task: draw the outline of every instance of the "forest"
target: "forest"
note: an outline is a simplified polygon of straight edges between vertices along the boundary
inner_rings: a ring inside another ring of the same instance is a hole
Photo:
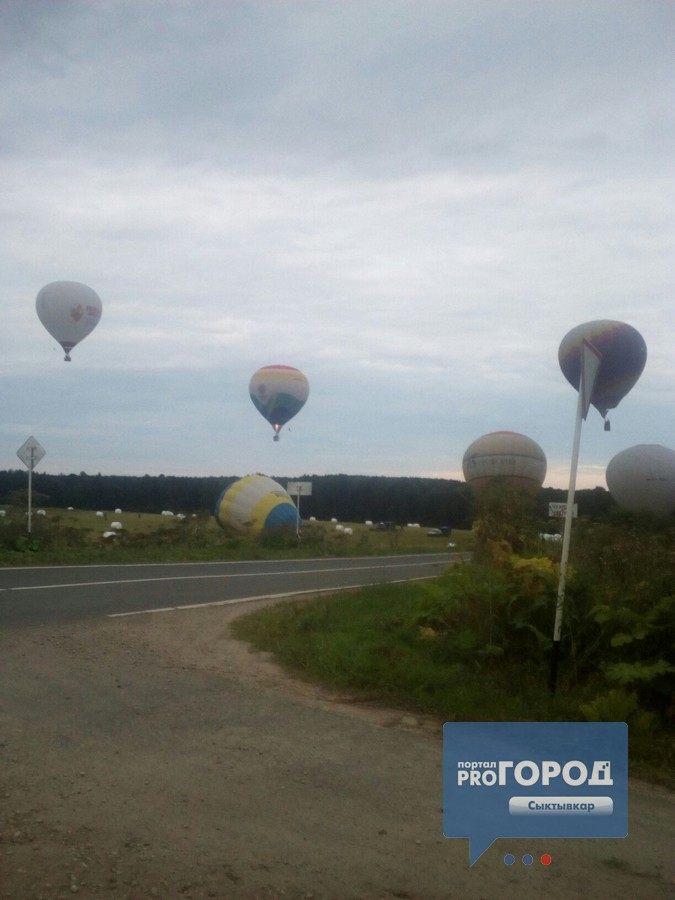
[[[389,521],[401,526],[412,521],[426,527],[470,528],[474,517],[474,502],[470,488],[462,481],[430,478],[345,475],[305,475],[298,476],[271,476],[285,487],[288,480],[311,481],[313,495],[301,498],[301,514],[304,520],[314,515],[319,521],[335,517],[341,521]],[[119,508],[126,511],[156,513],[166,510],[187,513],[212,511],[221,492],[240,476],[198,477],[162,475],[150,476],[70,474],[48,474],[33,472],[33,506],[110,511]],[[0,471],[0,504],[26,505],[27,471],[18,469]],[[602,518],[614,508],[614,503],[607,490],[577,490],[576,497],[580,515]],[[565,501],[567,492],[561,489],[543,488],[536,498],[536,513],[542,520],[547,518],[548,503]]]

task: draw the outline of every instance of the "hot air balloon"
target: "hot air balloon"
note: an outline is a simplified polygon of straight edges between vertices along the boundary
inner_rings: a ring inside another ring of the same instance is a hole
[[[241,533],[252,532],[281,527],[297,528],[299,521],[298,511],[290,496],[282,486],[272,479],[263,475],[250,475],[234,482],[223,491],[217,500],[214,514],[219,525],[223,528]]]
[[[606,470],[606,481],[610,493],[619,506],[633,513],[647,512],[660,517],[666,517],[675,514],[675,450],[659,445],[646,445],[637,445],[620,452],[610,460]]]
[[[253,375],[249,384],[249,392],[252,401],[260,413],[272,426],[275,432],[274,440],[278,442],[280,429],[303,408],[309,394],[309,384],[304,374],[295,368],[283,365],[270,365],[258,369]]]
[[[580,385],[582,351],[583,341],[587,342],[600,356],[600,363],[590,400],[605,420],[609,409],[615,408],[621,400],[632,388],[640,377],[646,363],[647,351],[645,341],[637,330],[625,323],[611,320],[597,320],[580,325],[570,331],[563,339],[559,348],[559,361],[563,374],[577,391]]]
[[[36,301],[37,314],[44,327],[65,350],[65,361],[71,361],[70,351],[95,328],[100,319],[102,311],[101,300],[94,290],[82,283],[67,281],[58,281],[46,285],[39,291]]]
[[[462,464],[465,481],[473,487],[479,489],[497,477],[504,479],[511,485],[531,491],[537,491],[542,485],[547,471],[547,461],[543,450],[535,441],[524,435],[509,431],[498,431],[478,437],[465,451]]]

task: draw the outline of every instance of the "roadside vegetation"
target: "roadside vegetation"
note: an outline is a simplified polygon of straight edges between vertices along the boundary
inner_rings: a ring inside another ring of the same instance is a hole
[[[350,693],[355,697],[437,716],[440,721],[626,721],[629,725],[631,773],[675,787],[675,527],[671,524],[619,515],[607,522],[579,521],[575,523],[557,690],[552,696],[548,684],[560,549],[540,540],[526,502],[502,490],[485,499],[475,524],[476,558],[451,567],[436,581],[375,587],[322,599],[280,604],[239,618],[234,624],[234,634],[275,655],[295,673]]]
[[[471,550],[473,538],[470,530],[454,530],[448,535],[427,535],[429,529],[404,527],[383,531],[374,530],[362,523],[341,523],[352,529],[352,534],[337,530],[334,522],[304,522],[299,540],[293,531],[263,532],[257,535],[245,536],[225,532],[208,512],[184,517],[132,512],[104,512],[101,517],[91,510],[69,510],[44,507],[44,515],[33,514],[31,534],[27,533],[25,508],[4,504],[5,515],[0,517],[0,566],[114,564],[153,562],[215,561],[381,555],[426,552],[445,552],[450,541],[455,542],[457,551]],[[119,530],[112,529],[115,521],[122,526]]]

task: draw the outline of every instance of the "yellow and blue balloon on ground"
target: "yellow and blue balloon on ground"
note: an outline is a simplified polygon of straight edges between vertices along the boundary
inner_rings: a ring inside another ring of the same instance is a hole
[[[287,491],[278,483],[267,476],[257,474],[247,476],[234,482],[223,491],[217,500],[214,513],[218,524],[226,530],[232,530],[242,534],[276,528],[297,528],[300,522],[297,508]]]

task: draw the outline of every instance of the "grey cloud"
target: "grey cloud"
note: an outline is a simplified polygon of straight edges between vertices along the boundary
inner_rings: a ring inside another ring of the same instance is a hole
[[[289,3],[101,3],[89,5],[67,3],[28,5],[11,30],[24,35],[6,65],[7,122],[15,141],[37,152],[47,144],[105,155],[164,154],[167,158],[212,160],[247,170],[345,165],[370,172],[417,171],[426,166],[454,163],[511,167],[547,157],[563,167],[571,157],[583,161],[605,154],[657,148],[670,134],[657,124],[670,116],[673,76],[666,26],[675,20],[665,4],[599,3],[594,4],[387,2],[325,4]]]
[[[370,471],[381,475],[458,471],[464,447],[479,434],[505,426],[531,434],[552,458],[563,458],[570,439],[575,396],[557,369],[557,345],[571,326],[595,318],[623,318],[643,331],[649,347],[648,368],[606,437],[590,422],[583,440],[593,466],[637,440],[673,444],[672,423],[662,415],[672,398],[673,92],[672,29],[675,11],[670,1],[597,0],[593,2],[350,0],[341,3],[99,0],[93,2],[0,4],[5,47],[0,92],[2,127],[0,224],[6,262],[0,294],[6,328],[0,338],[0,360],[9,414],[1,429],[3,450],[12,455],[18,428],[50,436],[48,466],[72,452],[63,423],[75,418],[89,454],[113,471],[154,471],[152,447],[163,447],[159,471],[189,471],[195,446],[211,448],[198,462],[206,473],[242,471],[242,459],[262,471],[285,459],[289,471]],[[101,293],[104,319],[64,370],[60,353],[34,316],[35,293],[58,277],[84,281]],[[274,361],[297,365],[311,378],[311,399],[277,458],[250,406],[245,386],[254,369]],[[134,455],[108,431],[134,429]],[[155,397],[172,397],[172,415],[161,418]]]

